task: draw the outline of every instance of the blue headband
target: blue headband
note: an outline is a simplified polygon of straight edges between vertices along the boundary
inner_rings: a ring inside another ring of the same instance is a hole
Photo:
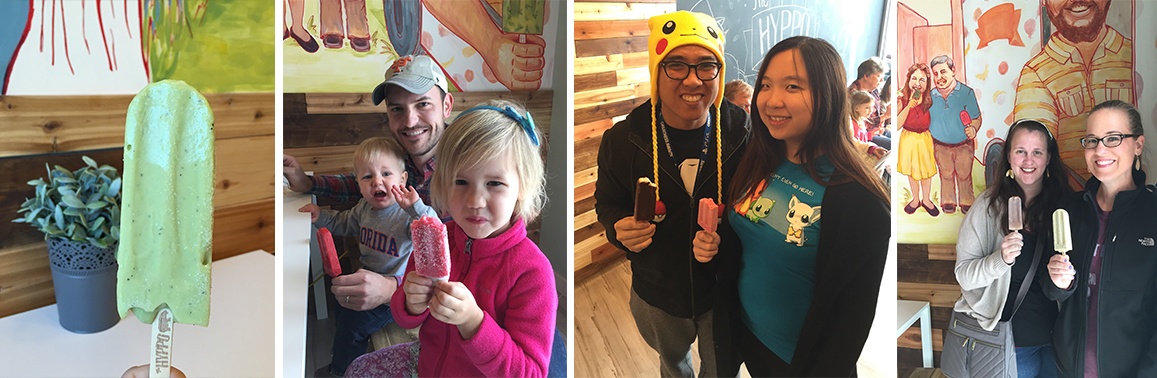
[[[525,115],[520,115],[512,106],[506,106],[502,108],[485,105],[480,105],[466,110],[459,114],[458,118],[460,118],[468,113],[479,110],[490,110],[497,111],[518,122],[529,136],[535,148],[539,146],[539,141],[535,131],[535,126],[529,110]]]

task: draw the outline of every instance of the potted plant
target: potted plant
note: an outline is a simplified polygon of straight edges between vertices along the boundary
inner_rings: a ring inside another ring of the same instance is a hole
[[[116,250],[119,234],[121,181],[116,168],[108,165],[99,165],[92,159],[84,155],[85,166],[75,171],[70,171],[60,166],[50,170],[46,164],[49,179],[39,178],[28,182],[35,190],[35,197],[26,199],[18,211],[21,216],[12,222],[30,224],[45,234],[49,254],[60,323],[67,330],[78,333],[94,333],[110,328],[120,320],[116,307]]]

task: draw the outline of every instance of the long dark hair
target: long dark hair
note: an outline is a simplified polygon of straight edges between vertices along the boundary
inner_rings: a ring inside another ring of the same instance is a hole
[[[1065,171],[1059,155],[1058,143],[1043,124],[1034,120],[1019,120],[1010,127],[1004,143],[1004,150],[994,172],[1000,176],[989,189],[992,197],[987,210],[990,216],[1000,220],[1001,230],[1008,230],[1007,203],[1009,197],[1016,196],[1024,198],[1025,192],[1015,181],[1004,174],[1011,168],[1009,156],[1012,152],[1013,141],[1018,137],[1028,132],[1037,132],[1045,135],[1048,157],[1045,173],[1042,179],[1042,190],[1031,203],[1025,203],[1023,222],[1026,228],[1040,235],[1044,232],[1051,232],[1051,215],[1064,195],[1070,193],[1070,187],[1065,181]]]
[[[843,63],[838,53],[831,44],[821,39],[799,36],[786,39],[773,46],[762,61],[755,87],[760,88],[771,59],[780,53],[796,49],[803,57],[804,66],[812,91],[812,127],[802,141],[797,154],[805,171],[819,184],[829,186],[856,181],[886,203],[890,203],[889,196],[882,181],[866,164],[854,147],[850,124],[850,108],[846,89],[847,85]],[[763,105],[759,99],[761,91],[756,90],[753,97],[752,137],[732,179],[728,193],[735,203],[742,201],[759,181],[768,178],[787,157],[784,141],[773,138],[760,117],[756,114]],[[827,156],[836,169],[829,180],[825,181],[816,170],[815,162],[822,154]]]

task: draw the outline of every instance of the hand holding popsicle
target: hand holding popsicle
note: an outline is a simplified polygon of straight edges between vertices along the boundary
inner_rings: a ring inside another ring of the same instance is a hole
[[[1021,254],[1023,246],[1023,236],[1018,232],[1014,231],[1007,234],[1003,239],[1001,247],[1002,260],[1007,264],[1012,265],[1017,257]]]
[[[398,288],[398,280],[392,276],[384,276],[378,273],[364,269],[360,269],[355,272],[335,277],[331,280],[331,291],[342,307],[357,311],[366,311],[388,303]]]
[[[461,282],[441,281],[435,283],[436,289],[432,298],[429,303],[430,313],[434,318],[447,324],[458,326],[461,337],[468,340],[476,334],[484,316],[483,312],[477,304],[471,291]]]
[[[720,240],[719,235],[715,232],[710,232],[703,230],[701,230],[696,232],[696,236],[693,242],[693,250],[696,260],[702,263],[710,262],[717,253]]]
[[[149,378],[149,365],[137,365],[123,372],[121,378]],[[170,378],[186,378],[186,375],[180,370],[174,367],[170,367]]]
[[[616,233],[616,239],[626,247],[630,252],[639,252],[648,247],[652,242],[652,238],[655,232],[656,225],[648,221],[640,221],[631,216],[628,216],[621,219],[614,224],[614,229]]]
[[[436,289],[434,283],[433,279],[419,275],[416,271],[412,271],[407,274],[402,288],[406,296],[405,309],[411,315],[418,315],[428,308],[431,300]]]
[[[1061,289],[1069,289],[1072,283],[1075,278],[1076,272],[1071,263],[1067,255],[1063,254],[1056,254],[1051,257],[1047,267],[1051,281],[1053,282],[1055,286]]]

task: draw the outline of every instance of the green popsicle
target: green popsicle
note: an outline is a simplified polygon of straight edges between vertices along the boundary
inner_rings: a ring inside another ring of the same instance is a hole
[[[213,115],[206,99],[193,88],[182,81],[165,80],[147,86],[131,101],[126,119],[124,155],[124,180],[118,261],[117,305],[122,316],[130,309],[143,323],[152,323],[160,307],[166,305],[172,310],[174,322],[207,326],[209,318],[211,275],[214,178],[214,144]]]
[[[544,0],[504,0],[502,3],[502,23],[501,27],[504,32],[509,33],[528,34],[539,35],[543,34],[544,8]]]

